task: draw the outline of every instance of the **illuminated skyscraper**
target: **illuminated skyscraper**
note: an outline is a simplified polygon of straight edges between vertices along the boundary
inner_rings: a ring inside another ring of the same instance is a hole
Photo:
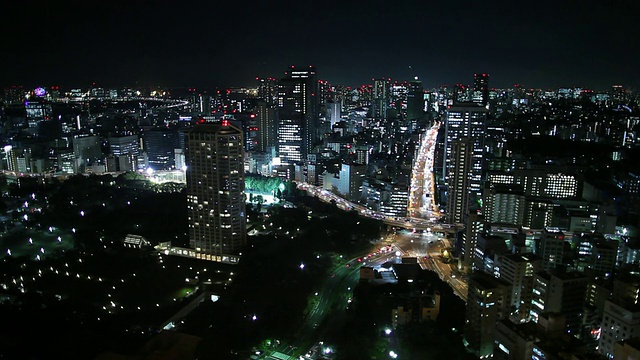
[[[317,138],[316,130],[318,125],[318,102],[317,91],[318,85],[314,67],[302,68],[293,66],[286,72],[286,76],[278,82],[277,103],[278,129],[277,133],[278,141],[278,154],[283,164],[292,164],[304,161]]]
[[[381,79],[374,79],[374,97],[372,105],[372,109],[371,114],[374,119],[386,119],[389,102],[389,81],[383,78]]]
[[[485,73],[478,73],[474,75],[474,82],[472,99],[474,103],[477,103],[483,106],[487,106],[489,95],[489,89],[488,85],[489,75]]]
[[[198,124],[187,134],[187,147],[186,151],[187,167],[186,175],[190,247],[195,250],[195,257],[220,262],[235,263],[239,262],[239,252],[246,243],[245,197],[244,190],[244,165],[243,132],[237,127],[232,125],[224,119],[220,124]]]
[[[463,223],[468,212],[469,208],[469,193],[471,176],[473,148],[473,140],[469,138],[462,138],[454,141],[451,148],[452,165],[449,169],[448,174],[449,183],[448,183],[447,208],[446,218],[448,223]]]
[[[454,154],[452,148],[453,144],[458,140],[464,138],[470,138],[473,144],[472,149],[470,172],[469,192],[472,200],[480,200],[482,193],[482,187],[481,187],[483,171],[484,143],[484,138],[486,125],[486,121],[488,110],[473,103],[463,103],[452,106],[448,109],[445,125],[445,138],[444,151],[443,174],[446,185],[450,184],[450,178],[452,168],[454,165]]]

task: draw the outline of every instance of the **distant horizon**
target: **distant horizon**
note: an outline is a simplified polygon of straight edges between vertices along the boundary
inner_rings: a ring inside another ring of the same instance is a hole
[[[154,84],[150,82],[145,84],[140,83],[134,84],[125,81],[121,84],[105,83],[98,81],[89,81],[84,84],[76,84],[72,85],[57,83],[36,82],[32,81],[26,85],[20,83],[2,86],[3,90],[10,89],[16,87],[21,87],[27,91],[31,89],[42,87],[48,90],[52,87],[59,87],[63,90],[79,89],[100,88],[118,89],[123,88],[148,89],[188,89],[192,88],[198,91],[210,91],[235,88],[253,88],[259,86],[255,76],[248,84],[231,84],[206,86],[173,84]],[[626,91],[634,92],[639,88],[632,86],[628,86],[623,83],[613,83],[607,86],[592,87],[580,84],[572,85],[564,85],[540,87],[517,83],[507,86],[491,86],[492,78],[489,73],[489,90],[498,90],[513,89],[517,86],[527,90],[555,91],[559,89],[574,89],[579,88],[599,92],[611,91],[612,87],[621,85]],[[455,81],[434,85],[424,81],[419,76],[417,81],[421,81],[425,90],[436,89],[442,87],[451,87],[457,84],[462,84],[469,87],[473,87],[473,72],[469,82]],[[356,89],[362,86],[373,84],[373,80],[381,78],[385,78],[389,79],[389,77],[369,78],[369,82],[363,82],[356,85],[351,85],[333,81],[324,77],[318,76],[318,80],[328,81],[331,86],[345,86]],[[390,78],[392,83],[401,83],[414,81],[415,78],[407,79],[398,79]],[[271,77],[279,80],[284,74],[280,77],[271,75],[263,76],[259,78]],[[321,69],[318,70],[319,75],[321,75]]]

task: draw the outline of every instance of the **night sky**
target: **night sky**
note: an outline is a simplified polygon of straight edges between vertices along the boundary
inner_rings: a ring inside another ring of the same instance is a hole
[[[161,1],[114,0],[52,1],[11,1],[0,10],[0,30],[2,49],[0,53],[0,85],[85,87],[94,82],[99,86],[190,86],[204,88],[253,85],[256,76],[280,77],[291,64],[316,66],[319,77],[332,83],[355,86],[371,82],[372,77],[386,77],[403,81],[418,76],[427,87],[458,83],[471,84],[475,72],[490,73],[490,87],[507,87],[517,83],[527,87],[544,88],[579,86],[595,89],[608,89],[615,83],[634,89],[640,87],[640,30],[639,26],[640,2],[632,0],[602,1],[469,1],[465,0],[415,1],[322,1],[300,0],[291,1],[189,0]]]

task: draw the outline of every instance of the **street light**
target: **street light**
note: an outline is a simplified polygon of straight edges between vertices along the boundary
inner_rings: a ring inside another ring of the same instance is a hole
[[[398,356],[397,352],[396,354],[392,349],[390,352],[389,350],[389,356],[394,359],[396,359]]]

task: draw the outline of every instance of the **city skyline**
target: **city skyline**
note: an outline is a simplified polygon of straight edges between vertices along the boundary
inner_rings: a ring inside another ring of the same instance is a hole
[[[490,73],[490,88],[509,87],[517,83],[529,88],[584,87],[603,91],[618,83],[628,89],[640,86],[640,73],[633,61],[639,54],[633,43],[632,14],[637,13],[638,4],[623,2],[612,6],[596,2],[559,4],[543,1],[525,9],[498,1],[487,3],[423,4],[414,0],[395,3],[351,1],[345,2],[278,2],[242,4],[177,3],[160,1],[156,2],[113,2],[102,4],[74,2],[63,5],[41,2],[8,5],[1,18],[7,56],[0,59],[0,66],[7,71],[0,82],[2,86],[21,85],[29,86],[46,85],[80,86],[94,82],[99,86],[167,86],[220,87],[253,85],[257,76],[281,77],[289,65],[314,65],[318,70],[318,77],[334,84],[357,86],[381,77],[408,81],[418,76],[426,88],[447,84],[472,83],[474,72]]]

